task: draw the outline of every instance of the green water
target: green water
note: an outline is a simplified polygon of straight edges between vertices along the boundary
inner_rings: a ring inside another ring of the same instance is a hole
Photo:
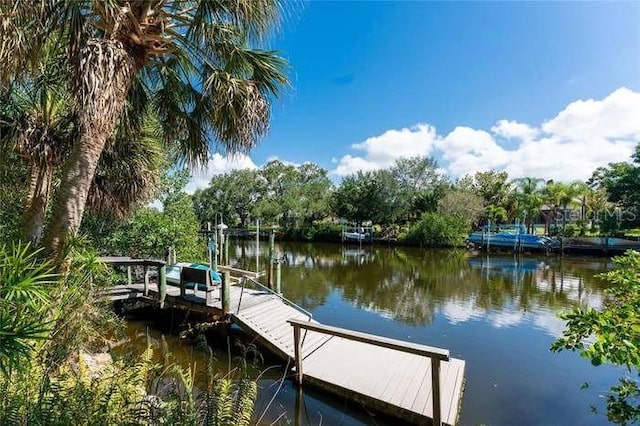
[[[525,424],[606,424],[601,396],[621,376],[621,370],[607,366],[594,367],[575,353],[552,354],[548,348],[565,326],[556,313],[581,305],[598,307],[602,302],[604,285],[595,275],[612,267],[611,260],[604,258],[526,256],[519,259],[509,255],[475,255],[466,251],[432,250],[398,247],[365,247],[315,244],[281,243],[275,250],[286,259],[282,273],[283,295],[311,312],[322,323],[449,349],[452,356],[466,360],[466,385],[460,420],[460,424],[520,425]],[[286,380],[276,393],[284,368],[269,370],[261,379],[256,421],[262,415],[261,423],[302,424],[399,424],[381,418],[357,405],[305,387],[303,396]],[[147,342],[171,355],[173,362],[205,364],[207,356],[203,350],[139,321],[129,323],[129,334],[134,338],[123,350],[146,347]],[[232,263],[239,267],[256,270],[256,251],[254,243],[238,241],[231,245]],[[238,365],[236,347],[229,363],[225,341],[215,342],[217,365],[221,372]],[[267,357],[266,363],[247,370],[254,375],[277,361]],[[267,253],[266,246],[260,245],[260,259]],[[580,389],[586,381],[590,387]],[[592,405],[599,411],[593,414]]]

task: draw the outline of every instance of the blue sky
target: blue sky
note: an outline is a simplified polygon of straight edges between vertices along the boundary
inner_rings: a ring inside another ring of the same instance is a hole
[[[260,166],[271,157],[295,163],[313,161],[330,170],[334,180],[354,171],[385,167],[398,156],[419,154],[437,157],[445,173],[456,176],[487,168],[506,169],[514,176],[535,174],[560,179],[584,178],[594,166],[627,159],[634,144],[640,139],[640,2],[535,2],[462,3],[346,1],[342,2],[312,1],[288,11],[279,34],[269,44],[290,60],[292,85],[274,105],[270,135],[246,158],[226,159],[216,154],[202,180],[228,168]],[[567,166],[557,157],[573,158],[578,165]],[[556,159],[540,165],[540,157]]]

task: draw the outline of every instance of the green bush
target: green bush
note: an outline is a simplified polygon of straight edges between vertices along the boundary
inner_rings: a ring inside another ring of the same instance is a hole
[[[342,230],[341,225],[332,223],[322,222],[316,222],[309,224],[305,224],[299,227],[288,227],[283,230],[282,238],[286,240],[299,241],[337,242],[340,241],[341,232]]]
[[[581,356],[590,360],[594,367],[606,363],[626,367],[628,373],[621,378],[618,384],[611,387],[610,392],[606,395],[608,420],[623,424],[637,424],[640,420],[640,383],[638,379],[640,370],[640,253],[636,251],[628,251],[624,256],[613,258],[618,269],[600,275],[611,285],[605,292],[607,296],[603,305],[600,309],[581,307],[559,315],[567,324],[563,334],[551,346],[552,351],[570,350],[579,351]]]
[[[400,241],[408,244],[429,247],[451,247],[462,246],[464,243],[464,238],[470,230],[469,224],[463,219],[454,215],[445,215],[438,213],[429,212],[423,214],[417,222],[410,226],[406,233],[400,235]]]
[[[577,225],[573,224],[567,224],[562,232],[564,236],[569,237],[574,237],[580,234],[580,229]]]

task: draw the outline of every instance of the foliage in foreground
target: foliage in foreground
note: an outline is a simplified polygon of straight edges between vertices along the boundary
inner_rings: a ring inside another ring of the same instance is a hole
[[[114,330],[115,318],[108,304],[103,303],[98,291],[106,279],[104,267],[94,252],[83,248],[81,241],[72,240],[65,248],[65,273],[53,274],[50,264],[28,245],[18,243],[0,250],[0,396],[0,425],[71,425],[120,424],[249,425],[257,390],[256,381],[232,381],[230,377],[221,378],[214,375],[212,368],[208,369],[206,387],[198,390],[194,385],[194,375],[191,370],[177,367],[162,369],[151,362],[151,350],[147,351],[134,366],[119,360],[99,368],[94,361],[88,362],[90,353],[105,345],[105,333]]]
[[[43,340],[49,331],[48,316],[45,308],[49,301],[49,291],[50,285],[56,277],[51,271],[50,264],[42,263],[35,253],[31,251],[28,245],[14,245],[0,247],[0,373],[5,374],[21,367],[21,360],[32,356],[36,347],[36,343]]]
[[[82,356],[66,362],[56,371],[52,372],[41,363],[35,363],[26,370],[6,376],[0,376],[0,393],[4,396],[0,401],[0,425],[77,425],[116,424],[139,425],[155,424],[206,425],[249,425],[253,412],[253,405],[257,392],[256,381],[233,381],[229,378],[209,378],[206,389],[197,389],[194,385],[192,371],[176,366],[166,371],[151,362],[152,351],[148,349],[136,365],[127,365],[121,361],[115,362],[98,369],[87,364]]]
[[[560,316],[567,321],[567,327],[562,336],[552,344],[551,350],[556,351],[567,349],[580,352],[582,357],[590,359],[594,367],[606,363],[627,367],[628,376],[621,378],[619,383],[611,388],[607,400],[607,413],[609,420],[625,424],[640,421],[640,383],[639,379],[640,365],[640,252],[628,251],[625,255],[614,259],[618,269],[601,275],[613,286],[606,290],[608,297],[601,310],[579,308]]]

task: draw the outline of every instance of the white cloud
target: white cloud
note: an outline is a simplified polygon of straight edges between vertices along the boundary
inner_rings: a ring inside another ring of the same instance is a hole
[[[499,169],[505,167],[509,160],[509,157],[506,151],[497,144],[491,134],[482,130],[477,130],[467,127],[457,127],[444,138],[438,141],[437,146],[442,154],[443,159],[448,162],[447,170],[454,175],[459,176],[487,169]]]
[[[390,166],[397,158],[419,155],[432,155],[439,159],[441,166],[451,175],[460,176],[490,169],[506,170],[512,178],[531,176],[566,181],[589,178],[595,168],[613,162],[628,161],[634,148],[640,141],[640,93],[621,87],[601,100],[578,100],[569,104],[553,118],[535,126],[506,119],[500,120],[488,130],[459,126],[446,135],[438,135],[434,127],[422,123],[410,129],[391,130],[351,146],[354,150],[365,151],[363,156],[346,155],[340,159],[332,173],[339,176],[344,176],[360,170],[372,170]]]
[[[640,94],[626,88],[620,88],[612,93],[602,100],[579,100],[570,104],[554,118],[542,124],[542,128],[545,132],[555,135],[562,139],[572,141],[602,139],[640,139]]]
[[[509,139],[519,139],[526,141],[533,139],[538,134],[538,130],[529,126],[529,125],[515,121],[511,121],[504,119],[497,122],[491,129],[492,132],[497,135]]]
[[[360,143],[353,144],[351,147],[355,150],[365,152],[362,156],[346,155],[340,159],[333,173],[339,176],[348,175],[360,170],[367,171],[389,167],[396,159],[424,155],[429,155],[436,140],[436,131],[434,127],[424,124],[418,124],[412,128],[395,129],[389,130],[379,136],[371,137]]]
[[[217,152],[209,160],[206,166],[199,170],[193,171],[191,179],[185,189],[187,193],[192,194],[198,189],[204,188],[208,186],[213,176],[238,169],[255,169],[257,166],[249,156],[241,154],[223,156]]]

